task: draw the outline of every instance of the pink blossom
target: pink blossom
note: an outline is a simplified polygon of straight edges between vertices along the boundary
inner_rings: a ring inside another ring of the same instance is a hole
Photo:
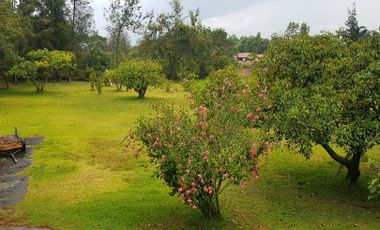
[[[191,199],[187,199],[186,202],[190,204],[191,202],[192,204],[192,200]]]
[[[198,207],[195,205],[192,206],[193,209],[197,209]]]
[[[260,113],[261,111],[262,113],[262,109],[259,105],[259,107],[257,107],[256,112]]]
[[[248,113],[246,117],[250,119],[253,117],[253,113],[251,112],[249,113]]]
[[[254,170],[253,173],[254,177],[258,179],[259,178],[258,174],[256,170]]]
[[[198,125],[202,128],[205,128],[206,126],[203,121],[198,121]]]
[[[184,171],[188,174],[191,172],[189,171],[191,170],[187,169]]]
[[[209,155],[209,151],[205,150],[204,152],[203,150],[203,156],[206,157]]]
[[[198,113],[201,114],[203,114],[207,112],[207,108],[204,106],[200,106],[198,109]]]
[[[250,152],[251,155],[253,156],[257,156],[257,151],[254,149],[253,148]]]
[[[192,187],[195,187],[196,185],[194,181],[191,183]]]

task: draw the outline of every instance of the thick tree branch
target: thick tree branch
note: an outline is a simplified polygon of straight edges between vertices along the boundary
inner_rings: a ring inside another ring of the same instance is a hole
[[[321,145],[334,160],[340,163],[345,166],[347,166],[349,162],[348,159],[345,158],[340,156],[327,144],[321,144]]]

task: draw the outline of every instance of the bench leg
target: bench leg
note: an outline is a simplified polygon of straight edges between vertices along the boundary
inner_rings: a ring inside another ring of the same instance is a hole
[[[15,158],[14,153],[11,153],[10,155],[12,158],[14,162],[14,163],[18,163],[17,159]]]
[[[18,161],[15,157],[15,153],[16,154],[22,150],[19,150],[21,149],[17,150],[14,152],[9,154],[13,160],[15,162],[13,163],[18,163]]]

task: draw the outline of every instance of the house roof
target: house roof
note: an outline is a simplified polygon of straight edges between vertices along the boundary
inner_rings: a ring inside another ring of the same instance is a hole
[[[237,55],[238,58],[252,58],[252,53],[250,52],[239,52]]]

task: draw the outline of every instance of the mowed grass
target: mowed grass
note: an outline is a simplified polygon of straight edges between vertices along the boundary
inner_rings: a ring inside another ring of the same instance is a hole
[[[0,220],[13,224],[46,227],[57,229],[249,229],[380,229],[380,203],[367,201],[367,190],[368,174],[365,162],[362,163],[362,175],[356,187],[347,187],[344,175],[334,176],[338,165],[320,148],[316,147],[314,156],[309,160],[279,145],[268,160],[268,167],[262,170],[259,179],[251,179],[243,186],[230,187],[222,196],[223,221],[210,221],[203,218],[200,212],[182,205],[178,198],[169,196],[170,189],[159,179],[152,177],[154,168],[147,158],[137,159],[125,150],[122,141],[134,125],[139,116],[151,113],[150,104],[160,102],[174,103],[179,106],[186,103],[186,94],[180,85],[174,85],[179,91],[175,93],[169,93],[162,89],[149,89],[145,100],[138,100],[134,92],[115,92],[114,88],[105,88],[103,95],[97,95],[95,91],[90,91],[88,83],[77,83],[47,84],[45,93],[36,93],[34,87],[30,85],[16,86],[8,90],[0,89],[0,134],[12,133],[16,125],[24,136],[37,135],[45,135],[45,142],[34,149],[33,166],[22,173],[30,175],[29,190],[25,200],[12,208],[0,210]],[[379,159],[379,148],[373,148],[368,155]]]

